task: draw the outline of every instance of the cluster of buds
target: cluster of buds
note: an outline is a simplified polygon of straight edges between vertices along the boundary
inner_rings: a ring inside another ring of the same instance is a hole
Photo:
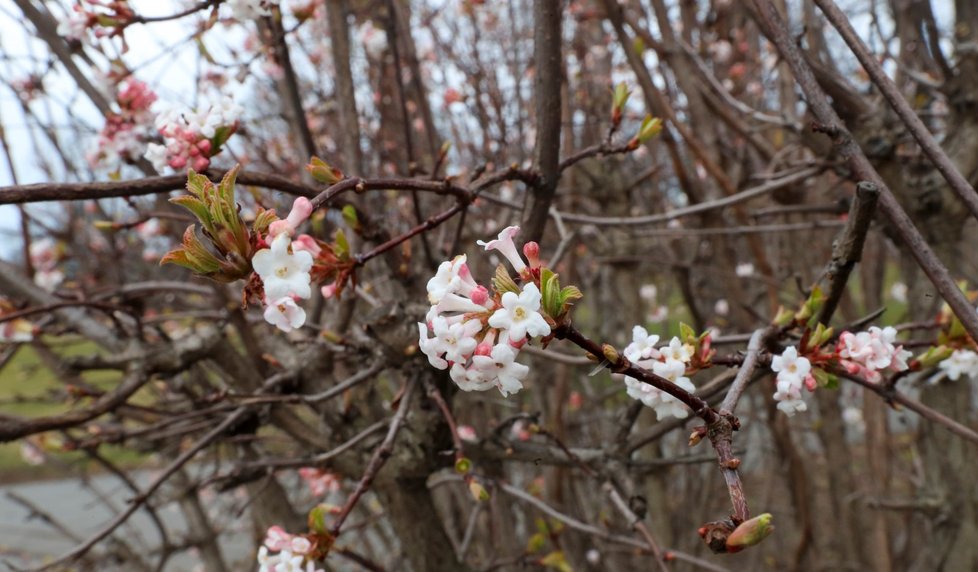
[[[96,38],[121,36],[125,28],[134,21],[135,15],[129,4],[128,0],[81,0],[72,7],[72,11],[67,19],[61,20],[56,31],[61,36],[72,41],[85,42],[89,40],[89,33],[90,29]]]
[[[173,203],[182,206],[194,214],[201,223],[203,234],[218,253],[213,253],[198,238],[195,225],[191,225],[186,229],[181,246],[167,253],[161,260],[161,264],[172,263],[188,268],[196,274],[221,282],[229,283],[250,276],[252,272],[251,261],[254,254],[263,246],[262,235],[276,218],[274,212],[260,209],[250,231],[241,217],[234,196],[234,186],[238,170],[237,166],[226,174],[218,185],[214,185],[207,177],[191,170],[188,175],[187,194],[169,200]]]
[[[210,164],[211,158],[219,153],[222,147],[238,127],[243,110],[228,97],[224,97],[218,104],[210,106],[206,110],[186,113],[179,113],[173,110],[160,114],[156,121],[156,127],[165,144],[152,143],[148,145],[145,156],[160,173],[168,166],[177,171],[189,167],[197,171],[205,170]]]
[[[107,164],[115,167],[122,161],[131,162],[145,153],[147,140],[152,136],[154,115],[150,108],[157,98],[156,94],[144,83],[130,76],[119,86],[116,93],[116,102],[119,108],[119,112],[107,115],[105,124],[99,135],[96,149],[88,157],[89,165]]]
[[[47,291],[53,291],[65,280],[65,275],[58,267],[59,263],[65,256],[64,244],[51,238],[44,238],[32,242],[29,251],[30,260],[34,270],[34,281],[36,285]]]
[[[312,467],[305,467],[298,470],[300,476],[310,489],[313,496],[320,497],[330,492],[337,492],[340,488],[340,479],[336,474],[326,470]]]
[[[259,566],[259,572],[325,572],[322,568],[317,567],[314,558],[316,546],[308,536],[290,534],[278,526],[273,526],[268,529],[263,545],[259,549],[257,559]]]
[[[500,232],[496,240],[477,243],[487,251],[494,250],[506,258],[519,277],[522,287],[514,280],[503,265],[498,266],[492,283],[493,293],[475,281],[463,255],[442,263],[427,285],[428,296],[431,307],[424,322],[419,322],[419,347],[433,367],[449,371],[453,381],[464,391],[484,391],[495,387],[505,396],[519,391],[530,368],[515,361],[520,349],[534,338],[547,338],[573,301],[582,296],[576,287],[560,288],[556,275],[540,264],[538,244],[527,242],[522,249],[525,261],[513,240],[520,228],[512,225]]]
[[[668,345],[656,348],[659,339],[659,335],[650,335],[642,326],[634,326],[633,331],[633,340],[624,350],[625,357],[634,364],[670,381],[688,392],[695,392],[695,387],[686,374],[688,368],[697,352],[694,344],[682,341],[679,337],[673,337]],[[645,405],[654,409],[657,419],[661,420],[671,416],[681,419],[688,417],[688,408],[673,396],[649,384],[629,376],[625,376],[626,392],[632,398],[640,401]]]

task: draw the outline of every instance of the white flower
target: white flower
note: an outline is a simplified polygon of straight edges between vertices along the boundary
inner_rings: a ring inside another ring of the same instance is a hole
[[[978,354],[970,350],[957,349],[948,358],[940,362],[939,368],[944,371],[949,379],[956,381],[963,375],[970,377],[974,381],[978,381]]]
[[[313,264],[312,255],[305,250],[289,254],[290,238],[285,234],[281,234],[272,241],[271,248],[259,250],[253,257],[252,266],[262,279],[267,299],[276,300],[292,295],[308,299],[311,295],[310,277],[309,273]]]
[[[687,363],[692,359],[693,347],[688,344],[683,344],[678,337],[672,337],[668,346],[664,347],[659,350],[663,357],[668,360],[676,360],[682,362]]]
[[[624,350],[624,354],[626,358],[634,362],[639,360],[659,357],[659,353],[654,346],[659,340],[659,335],[650,335],[645,328],[636,325],[633,329],[633,341]]]
[[[647,284],[640,287],[639,292],[639,296],[644,300],[652,304],[656,301],[657,295],[657,287],[653,284]]]
[[[483,328],[480,320],[468,320],[464,322],[456,322],[452,323],[443,318],[438,318],[432,321],[432,329],[435,337],[429,342],[439,354],[444,353],[447,361],[456,363],[465,362],[467,358],[475,349],[478,343],[474,336]]]
[[[271,13],[268,6],[273,3],[265,0],[226,0],[225,4],[231,9],[233,18],[240,21],[252,20],[262,16],[269,16]]]
[[[496,386],[494,372],[488,370],[484,371],[479,369],[473,364],[467,367],[461,363],[456,363],[451,366],[450,375],[451,378],[462,391],[486,391]]]
[[[448,369],[448,362],[441,357],[440,345],[437,338],[428,338],[428,326],[422,322],[418,322],[419,332],[419,348],[428,358],[430,364],[437,369]],[[431,320],[433,324],[437,320],[442,320],[445,318],[436,317]]]
[[[796,383],[800,386],[806,376],[810,373],[811,367],[810,361],[807,358],[798,356],[797,349],[792,346],[785,349],[781,355],[772,357],[771,369],[778,374],[778,381],[789,381]]]
[[[536,285],[532,283],[527,283],[519,295],[513,292],[505,292],[501,299],[502,307],[494,312],[487,323],[492,327],[507,331],[510,340],[516,342],[524,339],[528,334],[532,337],[549,335],[551,331],[550,326],[539,312],[542,295]]]
[[[842,412],[842,418],[844,423],[858,428],[864,426],[864,420],[861,408],[853,406],[846,406]]]
[[[276,572],[303,572],[302,567],[302,563],[304,559],[302,555],[295,555],[289,550],[283,550],[279,555],[280,564],[273,570]]]
[[[429,301],[433,304],[438,304],[445,295],[458,292],[462,284],[462,278],[459,274],[460,269],[466,262],[466,255],[461,255],[450,261],[445,261],[440,264],[436,273],[427,283],[427,289]]]
[[[470,313],[479,313],[486,312],[487,308],[474,302],[470,299],[453,293],[445,293],[441,299],[432,309],[436,315],[447,312]]]
[[[56,30],[57,34],[69,40],[84,41],[88,39],[87,29],[88,17],[84,11],[78,9],[71,11],[67,19],[62,19]]]
[[[260,565],[259,572],[274,572],[279,562],[279,558],[276,556],[269,556],[269,549],[265,546],[260,546],[257,557],[257,561]]]
[[[286,296],[268,304],[265,309],[264,314],[264,319],[284,332],[288,332],[301,327],[305,323],[306,315],[304,309],[297,305],[292,296]]]
[[[908,288],[907,285],[901,282],[895,282],[890,289],[890,295],[894,301],[901,303],[906,303],[907,301]]]
[[[492,250],[496,250],[506,258],[517,272],[522,272],[526,266],[512,238],[521,230],[518,226],[509,226],[499,233],[497,239],[487,242],[480,240],[476,241],[478,245],[483,246],[486,251]]]
[[[777,408],[789,416],[793,416],[797,412],[803,412],[807,410],[807,404],[800,399],[789,399],[780,401],[777,405]]]
[[[374,59],[379,59],[387,48],[387,37],[383,30],[375,28],[370,21],[368,21],[360,27],[359,32],[360,38],[364,45],[365,50],[369,58]]]
[[[36,272],[33,279],[36,285],[45,291],[52,292],[63,282],[65,277],[63,273],[59,270],[53,269],[55,270],[41,270]]]
[[[489,356],[474,355],[472,359],[472,367],[491,376],[504,397],[522,390],[522,381],[529,372],[529,367],[514,361],[518,352],[505,341],[494,346]]]
[[[649,384],[626,375],[625,380],[627,394],[631,397],[640,401],[645,405],[654,409],[657,419],[661,420],[670,417],[682,419],[687,417],[689,413],[687,406],[671,395]],[[689,392],[695,391],[695,387],[685,375],[685,365],[682,361],[671,359],[664,361],[652,361],[651,366],[653,373],[670,381],[676,385]]]
[[[742,263],[736,265],[735,270],[735,274],[739,277],[748,277],[754,274],[754,268],[753,264],[749,263]]]
[[[308,553],[312,547],[311,542],[307,538],[300,536],[296,536],[291,539],[290,546],[291,552],[298,555],[304,555]]]
[[[725,299],[719,299],[715,304],[714,311],[717,315],[724,316],[728,314],[730,307],[728,301]]]

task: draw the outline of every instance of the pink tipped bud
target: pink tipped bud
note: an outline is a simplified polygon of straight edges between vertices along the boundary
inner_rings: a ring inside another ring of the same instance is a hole
[[[299,197],[294,202],[290,213],[287,218],[290,224],[295,227],[307,220],[314,210],[311,201],[305,197]]]
[[[539,258],[539,253],[540,251],[539,244],[534,241],[531,241],[524,244],[523,249],[523,253],[529,262],[529,266],[532,268],[538,268],[541,266],[541,262]]]
[[[335,282],[328,285],[322,287],[321,292],[323,297],[327,299],[331,298],[335,295],[337,290],[337,286]]]
[[[488,290],[483,286],[479,285],[471,291],[470,295],[470,299],[475,303],[480,305],[484,305],[489,299]]]
[[[302,250],[310,252],[314,258],[318,257],[321,252],[321,248],[314,238],[307,234],[302,234],[295,238],[292,243],[293,251],[302,251]]]
[[[196,148],[201,152],[206,155],[210,155],[212,147],[211,141],[207,139],[203,139],[196,144]]]
[[[474,351],[473,355],[486,356],[490,356],[492,350],[494,346],[491,342],[488,343],[484,341],[477,345]]]
[[[177,170],[183,169],[187,163],[187,159],[182,156],[177,156],[170,159],[169,166],[174,169]]]
[[[804,385],[808,391],[813,392],[817,386],[817,381],[813,375],[809,374],[804,378]]]
[[[204,170],[208,168],[210,163],[209,159],[205,157],[201,156],[196,158],[193,165],[194,169],[199,172]]]

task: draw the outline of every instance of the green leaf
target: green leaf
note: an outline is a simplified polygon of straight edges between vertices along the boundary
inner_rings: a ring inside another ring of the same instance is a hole
[[[504,266],[501,263],[496,269],[495,275],[492,280],[493,287],[497,293],[501,295],[506,292],[513,292],[519,294],[520,290],[515,281],[513,280]]]
[[[557,275],[548,268],[544,267],[541,270],[541,284],[542,306],[547,315],[554,318],[558,317],[561,313],[560,298],[560,288]]]
[[[321,504],[314,507],[308,514],[308,527],[314,532],[318,534],[328,534],[328,530],[326,524],[326,515],[328,511],[327,507]]]
[[[692,327],[686,324],[681,322],[679,327],[680,329],[680,340],[685,344],[695,345],[697,343],[698,337]]]
[[[188,195],[182,195],[169,199],[169,202],[183,207],[190,211],[199,220],[206,226],[210,226],[211,220],[210,214],[206,205],[201,200],[194,196]]]
[[[562,288],[560,294],[560,305],[563,313],[567,313],[568,307],[576,300],[583,298],[583,294],[576,286],[572,285]]]
[[[543,533],[537,532],[530,537],[527,543],[527,553],[532,554],[542,551],[547,542],[547,535]]]
[[[356,232],[358,231],[360,227],[355,206],[348,204],[341,209],[342,216],[347,225]]]
[[[573,572],[566,559],[566,557],[563,551],[553,551],[540,560],[540,564],[548,567],[557,569],[561,572]]]
[[[345,235],[341,229],[337,229],[335,236],[335,241],[336,247],[333,251],[339,259],[348,259],[350,252],[350,247]]]

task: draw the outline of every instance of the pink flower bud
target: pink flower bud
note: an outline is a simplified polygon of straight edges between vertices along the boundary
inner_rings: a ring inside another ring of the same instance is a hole
[[[484,286],[479,285],[471,291],[470,295],[470,299],[475,303],[481,305],[485,305],[489,298],[488,291]]]
[[[808,391],[813,392],[817,386],[817,382],[813,375],[809,374],[804,378],[804,385]]]
[[[290,225],[294,228],[307,220],[313,211],[313,206],[310,200],[305,197],[299,197],[294,202],[291,211],[286,220],[290,223]]]
[[[529,262],[529,266],[532,268],[538,268],[541,266],[541,262],[539,258],[539,244],[534,241],[531,241],[524,244],[523,249],[523,253]]]
[[[493,348],[493,343],[488,343],[484,341],[477,345],[474,351],[473,355],[485,356],[489,356]]]
[[[210,155],[212,147],[211,141],[207,139],[202,139],[195,145],[199,150],[206,155]]]
[[[314,258],[318,257],[322,250],[314,238],[307,234],[302,234],[295,238],[292,243],[293,252],[304,250],[310,252]]]
[[[170,160],[169,165],[172,168],[176,170],[180,170],[184,168],[187,163],[187,159],[182,156],[175,156]]]
[[[321,292],[323,297],[327,299],[331,298],[335,295],[337,290],[337,286],[335,282],[328,285],[322,287]]]
[[[199,172],[204,170],[208,168],[210,163],[209,159],[201,156],[196,158],[193,165],[194,169]]]

